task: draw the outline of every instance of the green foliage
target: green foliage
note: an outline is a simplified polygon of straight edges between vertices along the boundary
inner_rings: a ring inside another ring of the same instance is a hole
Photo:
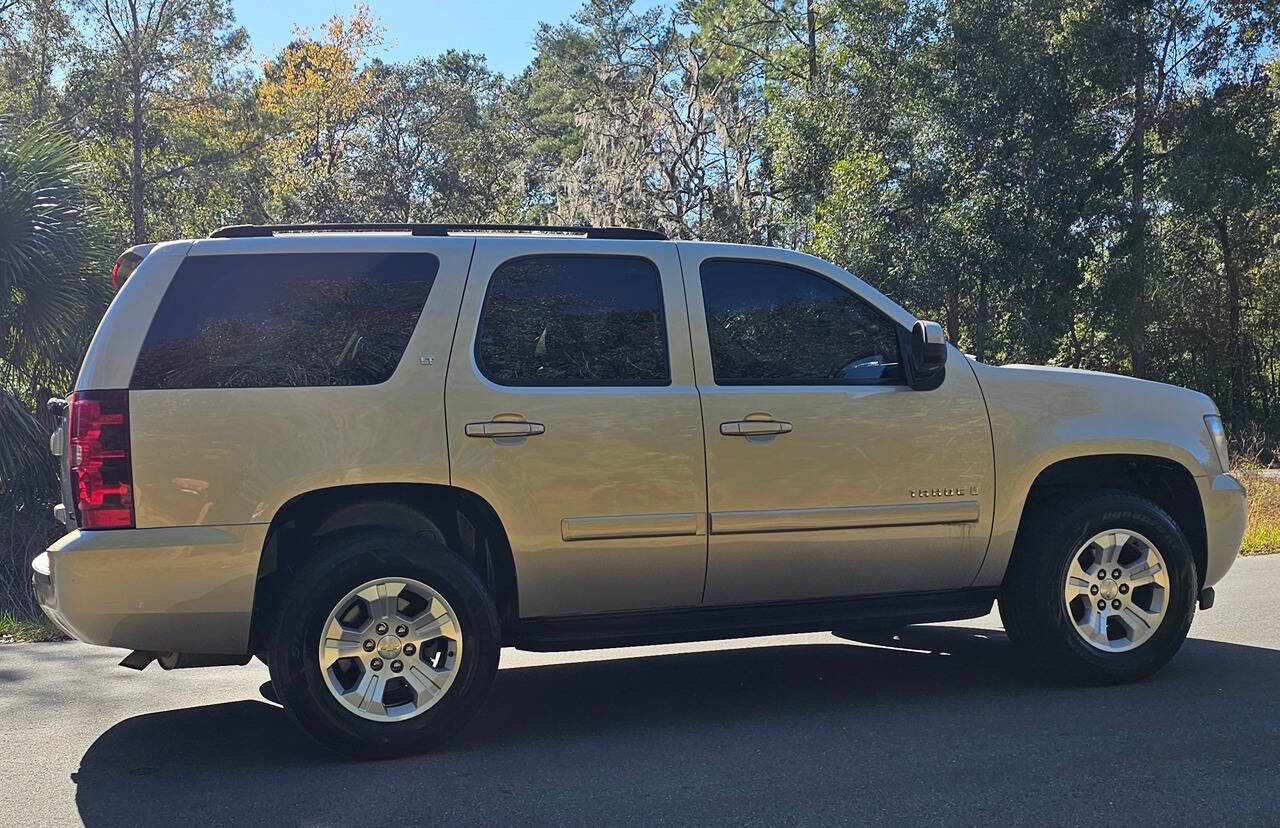
[[[60,631],[53,623],[46,618],[42,617],[27,620],[19,618],[7,612],[0,612],[0,644],[4,644],[28,642],[50,642],[66,640],[67,636]]]
[[[108,260],[86,182],[88,170],[74,143],[56,128],[42,124],[20,133],[0,128],[0,326],[6,333],[0,348],[0,509],[45,507],[54,489],[54,470],[48,454],[48,421],[42,418],[41,406],[51,394],[64,392],[106,304]]]
[[[255,123],[247,60],[248,34],[235,26],[228,0],[130,0],[81,0],[82,33],[64,66],[65,80],[61,85],[59,110],[68,126],[85,139],[90,160],[96,170],[109,226],[121,244],[205,234],[207,227],[262,213],[250,182],[252,153],[266,142]]]

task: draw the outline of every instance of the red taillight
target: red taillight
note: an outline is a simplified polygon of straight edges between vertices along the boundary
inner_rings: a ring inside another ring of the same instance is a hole
[[[70,468],[77,525],[84,529],[131,528],[134,524],[128,412],[128,392],[124,390],[78,391],[69,396]]]
[[[132,250],[123,252],[114,264],[111,275],[112,289],[119,290],[143,261],[144,256]]]

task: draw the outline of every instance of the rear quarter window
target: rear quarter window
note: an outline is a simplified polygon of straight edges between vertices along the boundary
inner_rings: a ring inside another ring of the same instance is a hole
[[[131,383],[133,390],[376,385],[388,379],[402,358],[438,271],[439,260],[431,254],[409,253],[346,254],[253,254],[194,256],[183,260],[161,302],[138,355]]]

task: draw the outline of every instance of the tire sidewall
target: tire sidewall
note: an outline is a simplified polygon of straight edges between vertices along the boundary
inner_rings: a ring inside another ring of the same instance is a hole
[[[315,560],[298,577],[282,605],[271,650],[271,676],[280,700],[310,733],[339,750],[361,756],[392,756],[429,750],[452,735],[478,708],[496,672],[500,644],[497,613],[481,582],[467,564],[447,548],[417,536],[389,531],[357,531],[326,541]],[[422,713],[404,720],[386,723],[365,719],[346,709],[330,692],[319,661],[320,638],[331,610],[353,589],[374,579],[400,576],[420,581],[438,591],[452,609],[461,631],[462,650],[454,680],[442,698]]]

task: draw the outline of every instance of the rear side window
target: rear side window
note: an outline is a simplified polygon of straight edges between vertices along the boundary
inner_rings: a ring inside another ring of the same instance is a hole
[[[332,254],[195,255],[182,261],[147,333],[134,370],[131,389],[165,389],[338,386],[377,384],[389,379],[404,353],[439,268],[434,255],[414,253]]]
[[[866,302],[833,281],[799,268],[766,262],[724,259],[704,261],[700,270],[714,377],[718,385],[849,385],[901,383],[903,378],[899,354],[898,326]]]
[[[659,273],[655,265],[645,258],[619,256],[550,255],[526,257],[505,262],[492,274],[479,322],[475,357],[482,373],[493,382],[511,386],[661,386],[670,384],[667,339]]]

